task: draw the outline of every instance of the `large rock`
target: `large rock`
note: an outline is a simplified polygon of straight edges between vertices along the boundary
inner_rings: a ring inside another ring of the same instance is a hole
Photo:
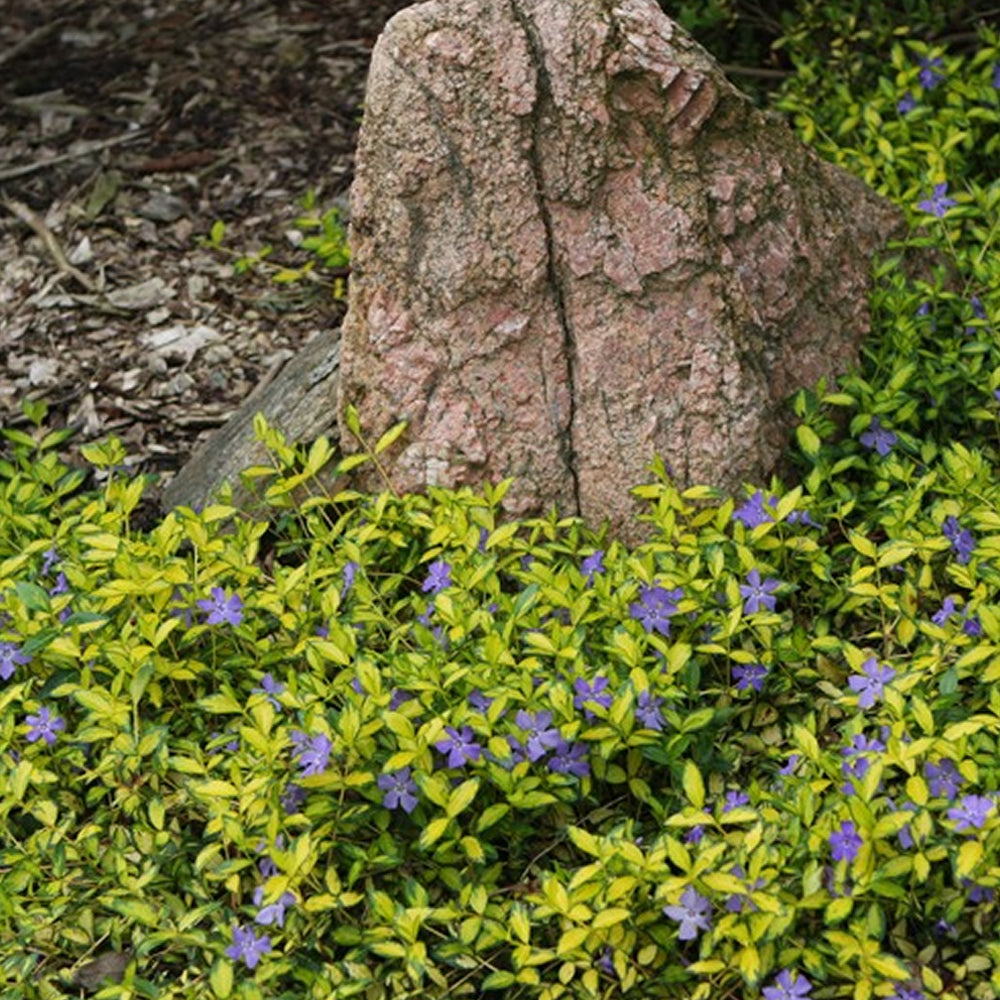
[[[779,117],[757,110],[700,47],[648,0],[430,0],[400,12],[388,25],[373,53],[352,198],[353,274],[342,345],[339,407],[353,404],[372,437],[404,417],[411,427],[385,463],[398,490],[516,477],[507,503],[514,514],[542,511],[553,504],[631,535],[628,487],[644,480],[653,454],[660,453],[682,482],[707,482],[729,489],[766,474],[786,444],[789,418],[782,404],[791,392],[848,367],[869,324],[867,294],[872,254],[902,225],[902,215],[858,180],[812,155]]]

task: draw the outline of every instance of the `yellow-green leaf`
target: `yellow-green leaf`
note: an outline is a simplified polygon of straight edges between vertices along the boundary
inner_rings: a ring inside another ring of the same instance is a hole
[[[446,831],[451,820],[447,817],[442,817],[432,821],[424,828],[419,839],[419,843],[421,847],[426,849],[436,843]]]
[[[705,789],[703,780],[699,770],[692,760],[686,760],[684,767],[682,783],[685,794],[695,809],[703,809],[705,798]]]
[[[475,797],[480,783],[477,777],[464,782],[452,791],[447,802],[446,811],[448,818],[454,818],[470,805]]]
[[[614,907],[597,912],[592,922],[592,929],[598,929],[615,925],[631,918],[631,912],[628,908]]]
[[[983,857],[983,846],[979,840],[966,840],[962,845],[959,851],[956,867],[956,874],[959,879],[969,877]]]
[[[232,963],[220,957],[214,962],[209,975],[209,982],[214,995],[219,1000],[225,1000],[232,994],[233,980],[233,970]]]
[[[395,425],[385,432],[378,440],[374,449],[374,454],[379,454],[386,450],[398,439],[405,430],[408,422],[404,421]]]
[[[760,976],[761,969],[760,956],[756,949],[752,947],[745,947],[740,953],[738,960],[738,964],[740,972],[747,984],[751,986],[756,986]]]
[[[580,947],[586,939],[590,932],[589,928],[583,927],[576,927],[568,930],[563,933],[560,938],[557,947],[557,955],[562,956]]]

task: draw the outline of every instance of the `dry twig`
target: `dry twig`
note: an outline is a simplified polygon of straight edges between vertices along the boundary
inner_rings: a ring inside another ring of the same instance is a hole
[[[76,150],[45,159],[18,166],[0,169],[0,181],[7,180],[51,167],[60,163],[80,158],[109,147],[132,141],[144,135],[145,131],[141,129],[103,140],[83,144]]]
[[[50,35],[66,21],[66,17],[61,17],[36,29],[6,50],[0,53],[0,66],[12,60]]]
[[[3,198],[3,204],[11,214],[30,227],[40,238],[61,272],[70,276],[87,291],[93,294],[100,294],[100,290],[93,281],[70,263],[54,235],[41,218],[26,205],[19,201]]]

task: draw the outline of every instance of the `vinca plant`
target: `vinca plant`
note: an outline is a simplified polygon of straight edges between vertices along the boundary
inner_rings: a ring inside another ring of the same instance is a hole
[[[365,494],[323,486],[351,468],[324,439],[299,448],[258,420],[272,462],[246,471],[260,502],[241,510],[222,497],[198,510],[180,506],[147,524],[140,505],[150,484],[123,471],[124,450],[114,439],[86,449],[91,474],[68,468],[37,404],[26,405],[34,431],[3,431],[0,495],[0,998],[76,997],[81,983],[106,998],[305,1000],[437,997],[833,1000],[986,1000],[1000,993],[1000,478],[1000,178],[1000,47],[984,29],[966,54],[901,39],[855,93],[844,76],[816,103],[807,64],[778,97],[807,141],[896,200],[912,220],[910,244],[934,250],[941,265],[917,276],[898,264],[906,247],[893,248],[876,273],[872,328],[859,366],[837,382],[801,391],[788,480],[748,485],[737,498],[673,483],[661,459],[635,491],[648,540],[632,548],[573,518],[504,519],[500,505],[509,483],[423,495]],[[371,445],[362,460],[376,462],[401,428]]]

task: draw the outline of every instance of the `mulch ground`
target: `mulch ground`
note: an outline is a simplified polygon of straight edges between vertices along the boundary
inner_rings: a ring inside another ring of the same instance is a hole
[[[283,285],[272,280],[278,266],[299,267],[311,258],[299,247],[303,197],[314,192],[315,214],[344,201],[352,178],[353,156],[370,51],[386,20],[408,0],[75,0],[15,0],[0,19],[0,423],[25,429],[22,399],[42,400],[49,406],[49,427],[72,426],[71,455],[82,445],[113,433],[124,441],[132,468],[168,478],[188,457],[200,436],[222,423],[261,379],[269,377],[314,335],[340,323],[344,307],[329,277]],[[260,266],[240,276],[234,262],[267,246],[273,249]],[[203,244],[217,220],[224,222],[226,253]]]

